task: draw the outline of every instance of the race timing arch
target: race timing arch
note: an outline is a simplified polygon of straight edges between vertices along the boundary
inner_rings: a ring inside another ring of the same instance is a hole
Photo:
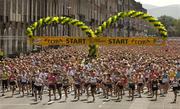
[[[94,38],[100,36],[101,32],[102,34],[104,30],[108,28],[114,23],[115,23],[119,20],[125,18],[137,18],[142,19],[148,22],[154,26],[159,32],[161,37],[164,42],[167,40],[167,31],[165,27],[162,23],[152,16],[146,13],[142,12],[137,12],[133,10],[132,10],[128,12],[120,12],[116,15],[112,16],[106,21],[101,24],[103,25],[101,25],[94,31],[88,26],[84,23],[76,19],[74,19],[67,17],[49,17],[43,18],[38,21],[33,23],[32,25],[27,28],[26,32],[29,37],[29,38],[33,37],[33,33],[36,29],[44,26],[49,25],[53,23],[65,25],[71,25],[79,27],[82,31],[86,33],[88,37],[90,37]],[[89,46],[89,57],[96,58],[97,54],[98,45],[92,44],[90,45]]]

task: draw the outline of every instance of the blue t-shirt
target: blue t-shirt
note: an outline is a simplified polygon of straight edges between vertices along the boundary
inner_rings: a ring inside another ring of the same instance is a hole
[[[176,78],[179,79],[180,79],[180,72],[177,72],[176,74]]]

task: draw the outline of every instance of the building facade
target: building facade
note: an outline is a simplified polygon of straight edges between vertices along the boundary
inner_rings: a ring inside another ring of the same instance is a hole
[[[25,31],[28,26],[39,19],[44,17],[51,16],[69,16],[81,20],[94,29],[109,17],[115,14],[120,11],[127,11],[133,9],[139,11],[147,12],[142,6],[142,4],[138,3],[133,0],[0,0],[0,49],[4,50],[5,55],[23,52],[27,52],[33,48],[28,44],[27,40],[27,36],[25,35]],[[58,25],[50,25],[46,27],[43,27],[35,31],[34,35],[39,36],[86,36],[79,28],[71,26],[56,24]],[[133,20],[127,19],[122,19],[117,23],[109,29],[108,29],[101,35],[110,36],[126,36],[134,34],[132,28],[138,28],[140,32],[144,26],[140,25],[142,21],[137,19]],[[136,27],[132,27],[135,23]]]

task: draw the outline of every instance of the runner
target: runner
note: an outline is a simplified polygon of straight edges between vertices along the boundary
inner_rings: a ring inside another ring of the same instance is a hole
[[[106,99],[109,100],[109,91],[111,94],[111,98],[112,96],[112,87],[113,89],[112,85],[113,81],[112,83],[111,75],[109,74],[107,74],[106,83]]]
[[[168,75],[166,71],[164,71],[162,75],[162,79],[163,87],[163,93],[162,91],[163,96],[166,96],[163,94],[167,94],[168,93],[169,85],[169,79]]]
[[[125,82],[124,84],[124,80],[126,79],[121,76],[120,75],[116,84],[117,88],[117,96],[118,96],[117,100],[119,100],[120,99],[119,96],[121,95],[121,100],[123,97],[123,91]]]
[[[141,92],[143,89],[144,83],[144,79],[142,75],[140,74],[138,77],[137,83],[138,81],[137,85],[137,89],[139,96],[140,99],[141,97]]]
[[[19,90],[18,91],[20,95],[22,87],[21,80],[21,72],[20,74],[19,70],[17,70],[17,86]]]
[[[10,88],[12,92],[12,98],[14,94],[14,92],[16,89],[16,77],[15,72],[11,72],[10,77],[9,75]]]
[[[155,102],[157,100],[158,92],[158,83],[157,76],[155,74],[153,77],[152,84],[151,82],[152,86],[152,98],[153,98],[155,94],[155,100],[154,98]]]
[[[67,93],[69,86],[69,80],[67,74],[64,74],[63,83],[63,88],[65,95],[65,101],[66,101],[68,97],[68,93]]]
[[[58,72],[56,78],[56,83],[57,81],[56,85],[57,91],[58,89],[59,99],[63,98],[62,97],[62,90],[61,92],[62,88],[63,78],[62,77],[60,73],[61,72]]]
[[[32,93],[32,97],[34,97],[35,89],[35,80],[36,72],[33,72],[31,79],[31,87]]]
[[[95,75],[96,73],[92,71],[91,72],[90,82],[91,90],[91,94],[93,98],[93,103],[95,100],[95,95],[96,91],[97,77]]]
[[[25,91],[27,88],[27,84],[28,80],[27,73],[24,71],[22,71],[21,78],[21,83],[22,93],[22,97],[24,97]]]
[[[179,85],[179,83],[175,77],[172,83],[173,90],[174,94],[174,101],[171,103],[176,103],[177,98],[177,94]]]
[[[51,91],[53,91],[54,99],[55,101],[56,99],[56,81],[55,72],[57,71],[53,70],[55,71],[50,71],[48,75],[48,84],[49,88],[48,86],[49,90],[49,101],[47,102],[51,102],[52,101],[51,98]]]
[[[42,100],[42,87],[44,84],[44,80],[43,82],[42,78],[39,77],[39,74],[35,74],[35,80],[34,87],[35,99],[36,103],[39,97],[40,100]]]
[[[3,72],[1,76],[2,82],[2,96],[5,96],[5,89],[9,88],[8,87],[8,80],[9,76],[7,70],[5,69],[3,69]]]
[[[106,98],[106,75],[108,74],[104,73],[102,79],[101,85],[103,92],[103,98]]]
[[[164,96],[163,89],[164,82],[163,84],[162,79],[162,75],[160,75],[159,78],[159,85],[160,95],[163,96]]]
[[[46,71],[46,69],[41,70],[40,68],[39,70],[39,76],[44,82],[45,83],[48,75],[48,71]],[[47,85],[43,85],[42,88],[42,94],[43,94],[45,89],[48,89]],[[47,68],[47,70],[48,70],[48,69]]]
[[[133,97],[131,99],[132,102],[134,100],[134,96],[135,88],[135,80],[133,76],[129,76],[128,79],[129,93],[129,97]]]
[[[90,83],[89,82],[90,78],[88,73],[85,74],[84,83],[84,87],[86,92],[87,98],[88,101],[89,93],[89,89]]]
[[[77,100],[81,99],[80,98],[80,94],[81,84],[81,80],[79,76],[81,76],[77,73],[75,73],[74,80],[74,87],[75,95],[74,99],[79,98]]]
[[[27,86],[26,87],[27,95],[29,95],[31,91],[31,75],[29,71],[27,71]]]

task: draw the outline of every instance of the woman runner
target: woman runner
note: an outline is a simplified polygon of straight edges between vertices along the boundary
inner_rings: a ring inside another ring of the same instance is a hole
[[[35,91],[35,72],[33,72],[31,79],[31,84],[32,96],[33,98]]]
[[[167,94],[168,93],[169,85],[169,77],[167,73],[166,72],[165,70],[163,75],[162,75],[163,89],[163,94]]]
[[[63,89],[65,93],[65,101],[66,101],[68,97],[68,93],[67,93],[69,86],[69,80],[67,75],[65,73],[63,80]]]
[[[61,92],[62,88],[62,85],[63,79],[61,75],[59,74],[61,73],[57,73],[56,80],[56,87],[59,95],[59,99],[63,98],[62,97],[62,90]]]
[[[15,72],[12,72],[10,76],[9,77],[10,88],[12,91],[12,98],[14,94],[14,92],[16,89],[16,79]]]
[[[49,103],[51,100],[51,91],[53,91],[54,99],[55,101],[56,99],[56,92],[55,94],[56,90],[56,85],[55,87],[56,83],[56,78],[53,72],[51,72],[50,74],[49,72],[48,79],[49,93]]]
[[[89,96],[89,84],[90,86],[89,80],[90,78],[88,73],[86,73],[86,75],[84,79],[84,86],[87,96],[87,100]]]
[[[7,69],[3,69],[3,72],[1,76],[2,82],[2,96],[5,96],[4,92],[5,94],[5,89],[7,89],[8,85],[8,80],[9,76],[6,70]]]
[[[35,81],[34,85],[35,89],[34,91],[35,95],[35,100],[37,103],[37,96],[39,96],[38,99],[39,97],[41,101],[42,99],[42,87],[44,83],[42,79],[40,78],[38,74],[36,74],[35,77]]]
[[[132,102],[134,100],[134,96],[135,86],[135,81],[133,77],[131,76],[130,75],[128,79],[129,91],[129,97],[133,97],[131,99]]]
[[[113,89],[112,85],[113,81],[112,83],[111,75],[109,74],[107,75],[106,84],[106,99],[109,99],[109,92],[111,92],[111,98],[112,96],[112,87]]]
[[[95,75],[95,72],[91,72],[90,83],[91,88],[91,92],[93,99],[93,103],[95,101],[95,97],[96,89],[97,79]]]
[[[120,99],[119,96],[121,95],[121,100],[123,97],[123,93],[124,85],[123,87],[124,83],[124,79],[121,75],[118,79],[117,84],[116,82],[117,90],[117,96],[118,96],[117,100],[119,100]]]
[[[27,75],[27,87],[26,85],[27,95],[31,94],[29,93],[31,90],[31,76],[32,76],[28,70]]]
[[[22,97],[24,97],[24,94],[27,87],[27,81],[28,83],[27,75],[25,71],[23,71],[21,75],[21,83],[22,93]]]
[[[74,87],[75,95],[74,99],[79,98],[77,100],[81,99],[80,98],[80,94],[81,84],[81,80],[79,76],[79,74],[75,73],[74,80]]]
[[[141,97],[141,91],[143,90],[144,82],[143,77],[140,77],[143,75],[139,75],[138,80],[137,89],[139,96],[140,99]]]
[[[158,90],[158,81],[156,76],[154,75],[152,82],[152,97],[153,99],[155,93],[155,100],[154,98],[155,102],[157,100]]]
[[[174,94],[174,101],[171,103],[176,103],[177,97],[178,88],[179,84],[179,80],[178,82],[176,78],[175,77],[172,83],[173,90]]]
[[[18,70],[17,75],[17,86],[19,90],[18,91],[20,95],[21,92],[21,87],[22,89],[21,80],[21,74]]]

